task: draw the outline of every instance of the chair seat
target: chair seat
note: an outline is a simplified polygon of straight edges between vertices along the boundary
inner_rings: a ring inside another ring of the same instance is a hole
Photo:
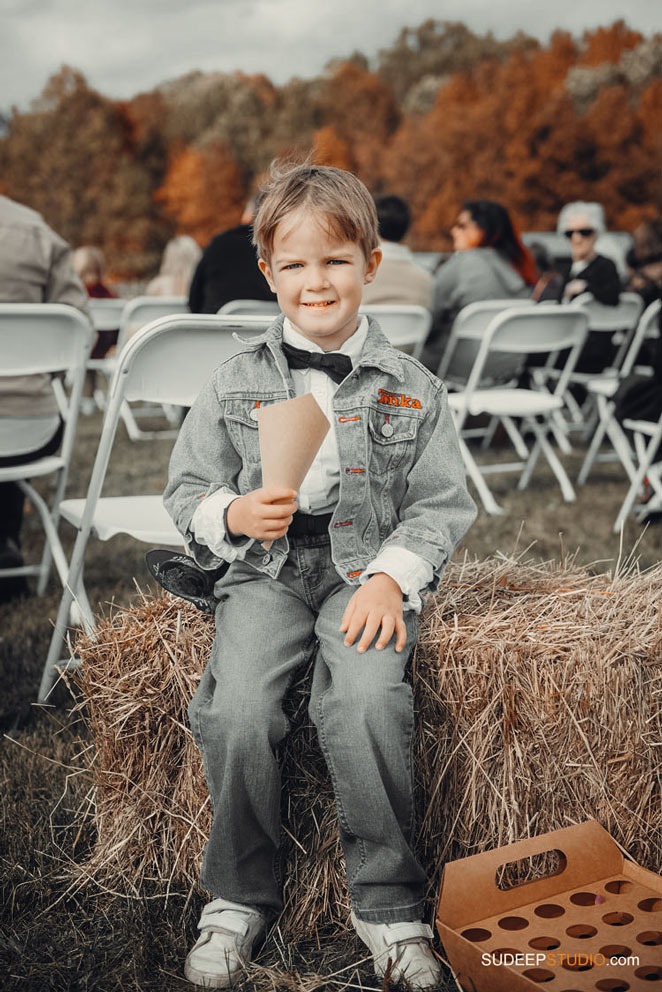
[[[563,407],[563,398],[551,394],[526,389],[489,389],[473,391],[468,408],[466,404],[466,393],[449,393],[448,398],[449,406],[455,411],[465,410],[472,415],[485,413],[496,416],[525,417],[548,413]]]
[[[148,496],[102,497],[96,505],[92,530],[102,540],[107,540],[118,534],[125,533],[145,543],[181,547],[184,541],[164,508],[161,495],[146,495]],[[82,522],[86,499],[68,499],[60,504],[61,515],[74,526],[78,528]]]
[[[60,456],[54,455],[42,458],[30,463],[26,463],[16,466],[7,466],[0,468],[0,482],[4,482],[41,476],[58,471],[64,467],[64,460]]]
[[[615,377],[604,376],[589,380],[587,384],[587,388],[590,393],[603,396],[610,399],[615,393],[620,383],[619,379]]]

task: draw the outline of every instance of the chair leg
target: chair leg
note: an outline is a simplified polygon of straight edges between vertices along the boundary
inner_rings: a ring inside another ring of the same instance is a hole
[[[49,508],[43,499],[30,483],[22,480],[17,483],[37,511],[46,535],[46,540],[63,586],[66,582],[69,567]],[[48,571],[44,575],[43,570],[40,575],[38,591],[42,594],[45,587]],[[44,561],[42,557],[42,570]]]
[[[464,439],[460,436],[459,443],[466,470],[475,486],[485,509],[490,515],[501,515],[504,511],[496,502],[493,495],[489,489]]]
[[[643,485],[651,467],[652,461],[660,441],[660,431],[656,430],[646,445],[641,434],[635,432],[635,442],[639,459],[639,464],[634,477],[631,477],[630,486],[617,516],[613,529],[615,534],[620,531],[633,507],[636,498]]]
[[[518,484],[519,491],[525,489],[530,479],[533,468],[540,452],[544,454],[561,488],[565,501],[572,502],[576,500],[576,495],[565,470],[548,440],[547,435],[547,424],[541,425],[536,421],[531,419],[530,423],[537,440],[528,462]]]
[[[580,470],[577,480],[577,485],[582,485],[586,482],[592,466],[596,458],[604,437],[609,419],[612,417],[614,407],[612,403],[605,403],[603,397],[598,397],[598,411],[599,419],[594,432],[590,445]]]
[[[522,459],[527,459],[529,455],[529,450],[524,440],[513,419],[508,416],[502,416],[500,419],[509,438],[518,456]]]

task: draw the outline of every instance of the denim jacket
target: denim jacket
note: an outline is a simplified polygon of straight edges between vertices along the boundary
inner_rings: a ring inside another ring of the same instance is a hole
[[[434,569],[433,592],[453,551],[475,518],[476,508],[466,488],[464,468],[443,384],[415,359],[393,348],[374,319],[370,318],[367,336],[360,360],[338,388],[334,398],[334,421],[341,471],[339,498],[330,524],[331,554],[338,573],[349,584],[358,584],[360,575],[382,549],[394,543],[428,560]],[[163,502],[198,563],[206,569],[218,567],[224,560],[196,541],[190,525],[199,499],[220,489],[242,495],[262,486],[257,419],[250,415],[257,407],[284,401],[296,395],[289,369],[281,348],[283,319],[281,315],[264,334],[245,343],[243,350],[217,367],[185,419],[171,456],[169,478]],[[285,534],[266,551],[258,540],[248,542],[244,559],[260,571],[277,577],[290,548]]]

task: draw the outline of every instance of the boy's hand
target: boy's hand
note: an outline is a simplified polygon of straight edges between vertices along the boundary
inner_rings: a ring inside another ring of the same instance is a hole
[[[388,575],[380,572],[373,575],[354,594],[347,605],[340,627],[340,632],[346,632],[345,645],[351,646],[363,627],[363,632],[356,649],[362,654],[370,645],[381,625],[381,632],[374,646],[378,650],[382,650],[389,642],[394,631],[396,635],[395,651],[401,652],[406,642],[406,628],[403,620],[402,599],[402,592],[398,584]]]
[[[232,501],[228,507],[226,520],[229,532],[233,537],[245,536],[261,540],[274,541],[286,533],[297,507],[295,500],[296,491],[279,487],[263,487],[255,490]]]

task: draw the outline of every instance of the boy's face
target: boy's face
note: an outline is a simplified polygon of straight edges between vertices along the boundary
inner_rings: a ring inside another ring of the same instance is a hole
[[[381,249],[375,248],[367,262],[360,246],[354,242],[340,240],[329,231],[325,216],[307,207],[299,207],[284,217],[275,230],[272,253],[269,262],[261,258],[258,264],[272,290],[276,293],[281,310],[300,334],[326,351],[337,350],[357,329],[363,286],[373,280],[381,259]]]

